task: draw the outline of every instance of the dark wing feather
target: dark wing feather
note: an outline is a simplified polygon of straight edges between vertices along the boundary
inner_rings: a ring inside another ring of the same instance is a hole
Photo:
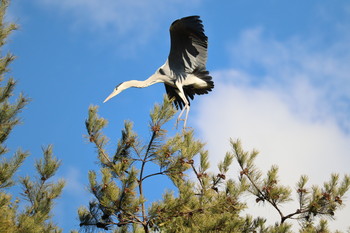
[[[182,109],[184,106],[185,105],[183,101],[179,96],[177,93],[175,88],[169,85],[165,84],[164,83],[165,87],[168,97],[170,100],[173,99],[173,102],[177,110],[178,109]]]
[[[199,16],[191,16],[183,18],[174,21],[170,27],[171,45],[170,53],[168,59],[168,63],[171,71],[175,74],[176,78],[180,78],[184,77],[186,73],[192,73],[196,68],[200,67],[205,69],[207,58],[207,47],[208,39],[204,32],[204,28],[201,21]]]
[[[174,76],[174,79],[185,78],[187,74],[193,74],[207,82],[208,88],[198,89],[191,85],[189,86],[183,86],[184,95],[190,104],[190,99],[193,100],[195,95],[207,94],[214,86],[212,78],[206,70],[208,39],[204,32],[204,28],[199,16],[191,16],[175,20],[170,27],[171,45],[170,53],[168,59],[168,64],[171,72]],[[183,109],[185,104],[178,94],[178,89],[170,85],[164,84],[169,98],[174,100],[174,104],[177,109]]]

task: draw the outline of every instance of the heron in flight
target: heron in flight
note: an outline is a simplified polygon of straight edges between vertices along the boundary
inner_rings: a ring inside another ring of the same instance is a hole
[[[124,82],[115,87],[113,91],[104,101],[104,103],[124,90],[131,87],[143,88],[158,83],[164,83],[167,94],[169,98],[174,100],[174,104],[177,109],[181,111],[177,119],[177,125],[185,110],[184,128],[186,128],[186,124],[190,107],[190,99],[193,100],[195,94],[199,95],[206,94],[214,88],[214,84],[211,77],[206,69],[208,39],[204,32],[204,28],[201,20],[199,16],[189,16],[177,20],[172,23],[170,27],[171,46],[168,58],[164,65],[159,68],[154,74],[144,81],[132,80]]]

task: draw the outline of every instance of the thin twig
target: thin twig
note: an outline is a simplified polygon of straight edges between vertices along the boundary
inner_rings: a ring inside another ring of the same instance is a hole
[[[282,212],[274,201],[271,201],[270,198],[267,197],[260,189],[255,183],[252,179],[248,174],[245,174],[246,176],[254,187],[258,192],[264,199],[265,200],[269,202],[278,212],[281,218],[281,220],[282,224],[284,220],[283,219],[285,218]],[[244,169],[241,164],[239,164],[242,170],[243,172],[244,170]]]
[[[96,146],[98,150],[109,163],[110,164],[112,163],[111,160],[110,160],[108,155],[106,155],[102,147],[96,142],[95,137],[92,136],[94,135],[90,135],[90,139],[93,141]]]
[[[194,171],[196,176],[199,181],[200,184],[202,188],[202,194],[204,190],[204,185],[202,180],[201,180],[195,167],[193,163],[192,162],[191,166],[193,170]]]
[[[146,150],[145,155],[142,161],[140,173],[139,180],[139,192],[140,196],[143,196],[143,185],[142,187],[143,181],[143,176],[145,165],[146,164],[149,152],[150,152],[151,146],[156,136],[156,131],[153,131],[151,139]],[[143,220],[142,224],[146,233],[150,232],[149,231],[148,227],[148,223],[145,211],[145,207],[144,202],[141,203],[142,215]]]
[[[142,178],[142,180],[144,180],[150,177],[158,175],[165,175],[165,173],[169,172],[166,170],[161,172],[150,174]]]

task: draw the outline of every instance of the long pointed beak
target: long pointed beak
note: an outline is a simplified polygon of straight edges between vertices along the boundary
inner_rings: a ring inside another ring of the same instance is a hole
[[[118,93],[116,89],[114,89],[112,93],[103,101],[103,103],[107,102],[107,101],[117,95]]]

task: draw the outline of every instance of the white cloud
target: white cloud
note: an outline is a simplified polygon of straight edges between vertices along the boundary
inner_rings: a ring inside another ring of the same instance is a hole
[[[331,173],[336,172],[342,174],[349,173],[350,156],[349,158],[350,144],[349,126],[350,122],[350,79],[348,75],[350,71],[349,63],[350,45],[340,40],[320,50],[316,50],[310,43],[294,38],[284,42],[264,38],[261,28],[243,32],[239,40],[230,48],[233,60],[238,62],[235,69],[212,72],[215,79],[215,90],[205,98],[198,98],[196,125],[205,141],[211,154],[211,163],[215,164],[222,159],[229,147],[229,138],[241,138],[245,150],[258,149],[261,153],[257,160],[257,165],[265,171],[275,164],[279,166],[281,182],[293,188],[300,176],[304,174],[310,177],[310,185],[316,184],[320,185],[329,179]],[[337,221],[330,223],[333,229],[345,230],[349,227],[350,205],[348,198],[346,202],[347,207],[336,214]],[[268,209],[268,213],[273,216],[269,223],[278,221],[277,215],[273,214],[275,210]],[[251,203],[256,208],[253,213],[258,213],[257,204]],[[259,211],[266,216],[266,208]],[[253,69],[259,66],[259,72]],[[291,211],[297,208],[291,205]]]
[[[323,42],[321,35],[317,39],[296,37],[283,41],[263,37],[263,29],[258,28],[243,32],[239,40],[231,44],[235,44],[229,48],[235,65],[246,70],[253,70],[257,68],[265,73],[252,78],[257,82],[278,86],[284,92],[289,85],[298,85],[303,82],[309,82],[312,87],[315,87],[315,94],[318,95],[317,101],[311,105],[319,110],[316,111],[298,107],[298,112],[308,111],[310,117],[316,117],[312,114],[325,115],[331,115],[336,114],[336,120],[349,131],[350,129],[348,118],[350,109],[350,66],[348,65],[350,61],[350,47],[348,43],[350,36],[348,30],[343,29],[342,33],[339,32],[339,40]],[[303,93],[291,93],[290,97],[304,99]],[[295,92],[304,91],[297,88],[293,88]],[[303,101],[298,101],[299,104],[303,104]],[[293,98],[288,101],[295,101]]]
[[[215,74],[216,82],[215,90],[205,102],[201,102],[200,111],[196,120],[210,146],[211,142],[215,142],[212,149],[217,148],[223,153],[228,147],[228,141],[229,137],[240,138],[248,149],[256,148],[262,152],[261,158],[265,168],[276,162],[280,166],[285,178],[296,179],[295,174],[306,174],[310,172],[310,164],[321,164],[330,166],[321,168],[327,175],[333,171],[347,171],[347,166],[341,160],[350,148],[350,136],[345,133],[331,116],[325,116],[321,113],[317,115],[317,110],[314,106],[318,104],[318,91],[313,89],[308,83],[299,83],[286,87],[290,90],[278,89],[269,85],[256,87],[245,84],[230,82],[229,79],[235,79],[235,75],[241,75],[237,72],[231,72],[225,77],[225,72]],[[303,160],[307,166],[296,165]],[[295,166],[290,166],[291,159],[295,162]],[[310,117],[310,115],[321,116],[323,118]],[[306,109],[299,114],[299,108]],[[315,171],[315,176],[323,176]],[[216,122],[216,124],[207,124],[207,122]],[[218,140],[222,146],[217,146]],[[288,98],[295,101],[288,101]]]

